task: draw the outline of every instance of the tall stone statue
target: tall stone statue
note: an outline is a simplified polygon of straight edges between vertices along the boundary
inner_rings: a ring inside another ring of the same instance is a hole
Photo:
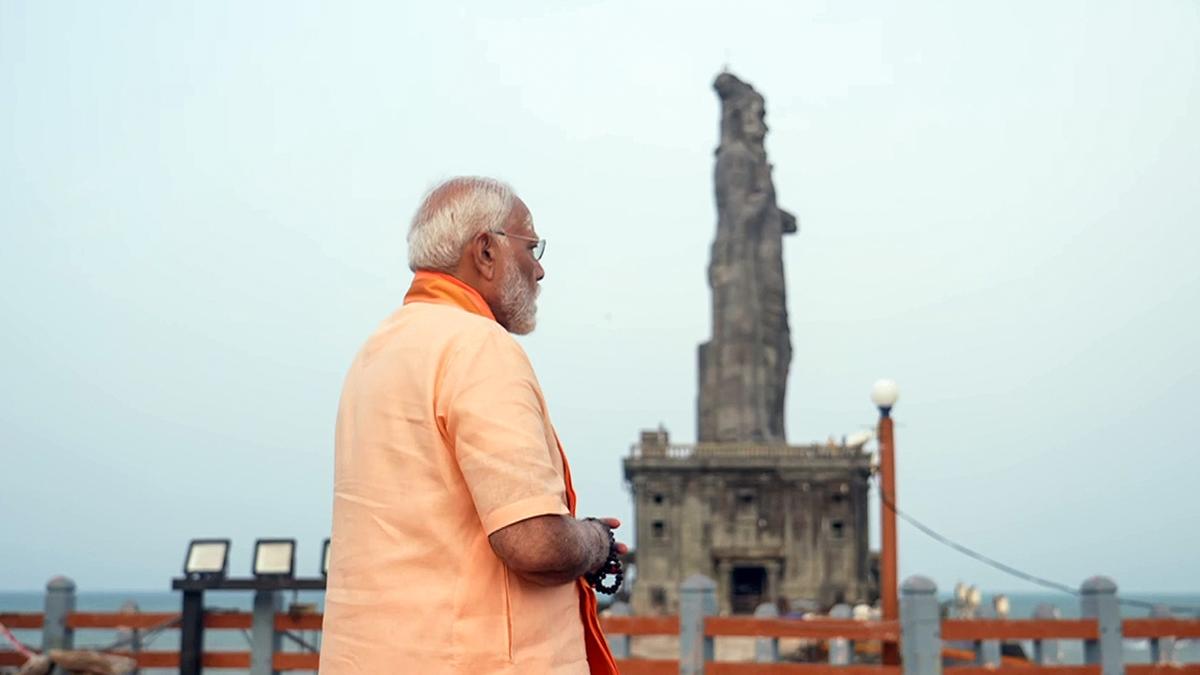
[[[722,442],[785,443],[784,404],[791,352],[782,251],[782,236],[797,231],[796,217],[778,207],[765,148],[764,98],[750,85],[726,72],[718,76],[713,84],[722,104],[720,143],[716,151],[715,192],[718,215],[717,234],[711,250],[709,281],[712,292],[712,339],[699,347],[698,442]]]

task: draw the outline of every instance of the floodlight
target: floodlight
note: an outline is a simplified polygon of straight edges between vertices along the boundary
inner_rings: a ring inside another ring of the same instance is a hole
[[[294,564],[296,543],[294,539],[258,539],[255,544],[255,552],[253,564],[253,574],[257,577],[268,577],[291,578],[294,572]]]
[[[195,539],[190,541],[184,565],[184,576],[191,579],[215,579],[224,578],[226,574],[230,544],[230,539]]]
[[[323,545],[323,549],[321,567],[321,574],[327,577],[330,563],[331,538],[325,538]]]

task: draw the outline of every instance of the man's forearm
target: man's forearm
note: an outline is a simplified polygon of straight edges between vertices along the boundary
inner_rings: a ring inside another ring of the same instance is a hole
[[[607,558],[609,547],[608,528],[599,522],[579,520],[568,516],[546,515],[519,522],[502,529],[491,535],[490,540],[493,548],[510,569],[526,580],[541,585],[555,585],[564,584],[599,568]]]

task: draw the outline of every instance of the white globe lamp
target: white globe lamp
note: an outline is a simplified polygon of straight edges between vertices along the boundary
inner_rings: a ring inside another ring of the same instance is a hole
[[[880,410],[882,414],[886,416],[898,400],[899,394],[898,387],[895,381],[888,379],[880,379],[873,385],[871,393],[871,400]]]

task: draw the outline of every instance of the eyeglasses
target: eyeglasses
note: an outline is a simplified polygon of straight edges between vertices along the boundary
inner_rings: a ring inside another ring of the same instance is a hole
[[[531,253],[535,260],[540,260],[544,252],[546,245],[546,240],[513,234],[499,230],[490,230],[494,234],[510,237],[530,242],[535,242],[534,246],[530,248]]]

